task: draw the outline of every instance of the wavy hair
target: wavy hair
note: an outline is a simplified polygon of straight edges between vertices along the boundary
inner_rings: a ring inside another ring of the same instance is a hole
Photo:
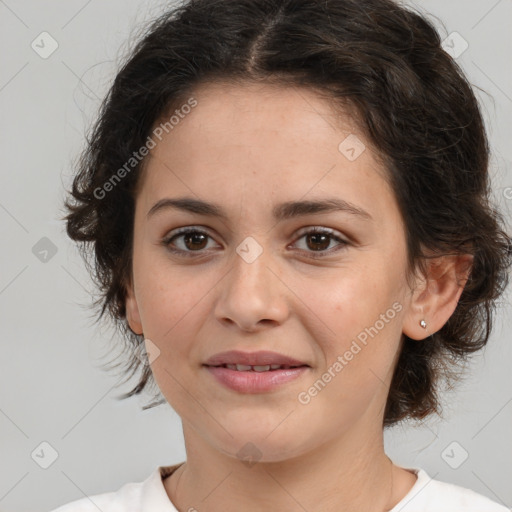
[[[125,340],[125,375],[139,375],[139,381],[122,399],[140,393],[152,379],[151,369],[139,355],[143,339],[127,326],[125,306],[127,284],[131,280],[134,207],[144,161],[139,162],[103,197],[98,191],[146,142],[156,124],[190,97],[196,85],[209,82],[261,82],[312,88],[330,100],[334,110],[351,114],[384,165],[406,227],[408,273],[418,268],[425,273],[427,259],[434,254],[473,254],[472,270],[454,313],[440,330],[419,343],[404,335],[385,408],[384,427],[407,418],[421,419],[440,411],[439,386],[441,377],[453,378],[457,364],[486,345],[491,332],[494,307],[508,283],[508,270],[511,264],[511,238],[505,233],[502,214],[491,204],[488,168],[489,146],[481,113],[471,85],[458,65],[442,48],[442,41],[433,24],[422,15],[389,0],[196,0],[179,4],[152,21],[120,67],[90,133],[65,205],[67,234],[77,242],[100,295],[93,305],[98,309],[98,321],[106,312]]]

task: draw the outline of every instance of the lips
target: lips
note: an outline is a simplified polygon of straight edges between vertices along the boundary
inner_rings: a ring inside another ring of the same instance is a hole
[[[218,367],[222,366],[233,369],[233,364],[240,371],[266,371],[269,365],[271,370],[280,367],[289,368],[294,367],[309,366],[307,363],[276,352],[268,351],[249,352],[235,351],[229,351],[216,354],[208,359],[204,364],[206,366]]]
[[[296,381],[307,374],[311,370],[307,365],[285,369],[281,369],[257,371],[251,370],[235,370],[222,366],[206,366],[205,364],[204,368],[215,380],[215,382],[220,383],[222,386],[238,393],[249,394],[269,393],[277,390]]]

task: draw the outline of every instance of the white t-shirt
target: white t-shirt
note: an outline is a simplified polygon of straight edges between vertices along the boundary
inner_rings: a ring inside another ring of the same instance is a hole
[[[166,493],[162,479],[166,478],[183,463],[170,466],[158,466],[144,482],[124,484],[118,491],[98,494],[71,502],[56,509],[51,512],[119,512],[178,512]],[[511,509],[497,503],[482,495],[463,487],[432,479],[422,468],[403,468],[412,471],[417,477],[417,481],[406,495],[390,512],[511,512]],[[191,505],[190,510],[195,510]]]

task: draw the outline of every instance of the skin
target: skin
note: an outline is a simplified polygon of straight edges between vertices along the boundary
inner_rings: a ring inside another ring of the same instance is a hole
[[[164,482],[167,495],[179,510],[223,511],[260,510],[385,511],[397,504],[417,481],[415,475],[393,464],[384,452],[382,421],[392,375],[404,334],[420,342],[443,326],[455,309],[467,275],[469,257],[435,259],[427,279],[418,276],[412,289],[406,283],[406,248],[403,222],[393,193],[383,177],[383,170],[369,144],[348,117],[335,116],[328,102],[312,90],[264,85],[203,84],[193,92],[199,104],[151,150],[136,201],[132,277],[126,302],[129,327],[151,341],[161,351],[151,365],[153,375],[166,400],[181,417],[188,460]],[[243,351],[274,350],[310,364],[306,374],[274,391],[257,394],[238,393],[219,384],[202,365],[212,354],[235,348]],[[272,206],[287,201],[320,199],[333,196],[344,199],[369,212],[371,221],[343,212],[319,213],[277,222],[271,216]],[[365,328],[371,326],[398,301],[402,308],[307,405],[296,399],[319,379]],[[160,199],[186,196],[216,203],[226,211],[226,220],[170,208],[147,217],[148,210]],[[187,243],[183,235],[173,240],[173,247],[192,254],[192,258],[171,253],[161,240],[185,225],[207,231],[209,238]],[[337,147],[351,133],[367,146],[360,156],[351,162]],[[235,250],[248,235],[256,240],[264,251],[249,265]],[[347,244],[342,247],[333,237],[323,244],[298,232],[316,227],[332,229]],[[236,453],[249,441],[257,447],[261,456],[255,465],[245,464]],[[419,325],[421,318],[428,323],[427,331]],[[319,251],[323,247],[323,259],[313,259]]]

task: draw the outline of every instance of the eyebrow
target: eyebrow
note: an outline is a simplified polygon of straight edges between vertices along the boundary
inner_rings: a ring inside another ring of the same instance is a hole
[[[307,215],[334,212],[345,212],[365,220],[373,220],[373,217],[364,209],[340,198],[327,198],[322,200],[300,201],[293,201],[285,202],[275,206],[272,211],[273,217],[276,221],[281,221],[293,218]],[[148,219],[157,213],[169,209],[175,209],[188,212],[218,218],[228,222],[228,216],[220,206],[216,204],[193,198],[185,197],[179,198],[164,198],[155,203],[150,209],[147,214]]]

